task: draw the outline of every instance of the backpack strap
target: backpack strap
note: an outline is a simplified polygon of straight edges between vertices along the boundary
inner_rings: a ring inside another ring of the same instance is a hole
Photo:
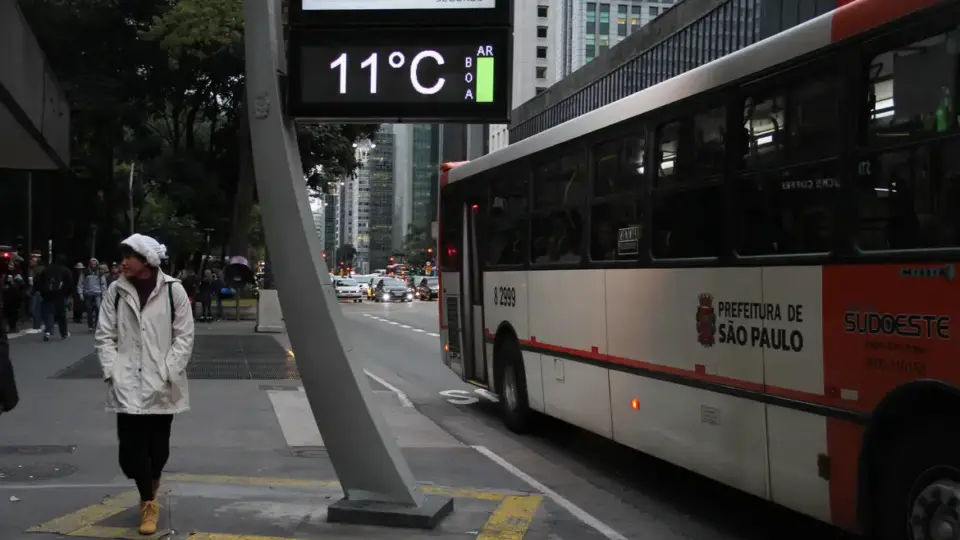
[[[167,285],[168,293],[168,297],[171,315],[171,327],[174,324],[176,315],[173,297],[172,286],[173,282],[169,282]],[[114,299],[114,310],[116,314],[120,303],[121,297],[118,287]]]
[[[172,288],[173,282],[167,282],[168,293],[168,297],[170,309],[171,317],[171,328],[174,324],[176,315],[173,296]]]

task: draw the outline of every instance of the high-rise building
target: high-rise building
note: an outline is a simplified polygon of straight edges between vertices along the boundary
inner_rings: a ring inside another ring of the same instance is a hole
[[[411,218],[410,222],[415,228],[429,233],[431,222],[437,219],[437,211],[440,167],[439,144],[440,126],[436,124],[419,124],[413,126],[413,152],[412,169]]]
[[[393,201],[392,252],[399,252],[403,249],[404,239],[412,220],[413,166],[414,141],[413,134],[413,125],[407,124],[393,124],[394,142],[393,183],[394,195]]]
[[[680,0],[624,0],[605,2],[578,0],[567,0],[565,4],[569,11],[564,14],[564,41],[569,44],[568,53],[563,60],[563,76],[573,72],[603,52],[614,46],[639,28],[647,24]]]
[[[325,202],[322,197],[314,199],[311,199],[311,208],[314,226],[318,238],[321,244],[321,249],[327,250],[325,234],[325,214],[324,209]]]
[[[370,170],[368,163],[369,152],[377,145],[370,141],[362,141],[355,144],[355,156],[359,167],[354,176],[356,188],[356,231],[353,244],[357,251],[357,258],[356,265],[359,272],[365,273],[369,272],[370,256],[370,210],[371,206],[370,189]]]
[[[340,206],[339,185],[330,186],[330,192],[323,195],[322,198],[324,206],[324,248],[328,254],[328,261],[332,260],[336,255],[336,250],[340,246],[341,242],[339,226],[340,220]]]
[[[388,262],[393,250],[394,176],[394,125],[384,124],[377,133],[375,147],[370,147],[364,167],[369,175],[369,194],[370,198],[369,215],[369,261],[371,269],[383,268]]]
[[[563,5],[570,0],[531,0],[514,2],[512,89],[511,99],[514,107],[530,99],[564,76],[562,51],[565,34],[563,29],[564,15]],[[489,152],[494,151],[508,145],[508,125],[491,125],[489,129]]]
[[[534,97],[618,43],[638,29],[647,24],[680,0],[620,0],[604,2],[580,0],[538,0],[527,2],[514,2],[513,81],[512,104],[514,108]],[[507,125],[490,125],[489,151],[494,151],[510,144]]]

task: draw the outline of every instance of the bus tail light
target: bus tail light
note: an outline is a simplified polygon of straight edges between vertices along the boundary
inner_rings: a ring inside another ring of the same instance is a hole
[[[445,352],[449,352],[449,344],[444,344],[444,350]]]

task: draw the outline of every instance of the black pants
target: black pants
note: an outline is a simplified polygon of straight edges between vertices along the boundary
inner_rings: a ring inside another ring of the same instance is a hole
[[[8,327],[11,332],[17,332],[20,320],[21,298],[19,294],[14,293],[5,295],[3,302],[4,315]]]
[[[159,480],[169,457],[170,447],[170,438],[173,415],[135,415],[120,413],[117,417],[117,428],[119,443],[119,461],[121,469],[126,476],[135,481],[142,501],[148,501],[154,499],[154,481]]]

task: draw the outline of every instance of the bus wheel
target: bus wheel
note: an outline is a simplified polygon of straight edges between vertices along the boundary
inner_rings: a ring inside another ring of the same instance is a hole
[[[890,454],[890,460],[880,466],[881,485],[875,531],[882,540],[946,540],[960,538],[960,439],[951,433],[953,421],[946,420],[938,426],[903,434]]]
[[[531,430],[533,412],[529,407],[524,366],[521,353],[517,344],[509,343],[503,345],[499,353],[503,355],[499,401],[505,425],[512,431],[516,433],[527,433]]]

